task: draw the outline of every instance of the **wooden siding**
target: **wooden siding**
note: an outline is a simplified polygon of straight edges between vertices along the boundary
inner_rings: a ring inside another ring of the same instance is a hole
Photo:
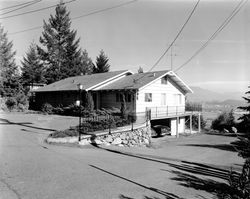
[[[154,83],[149,85],[138,91],[136,103],[136,112],[145,112],[147,106],[148,107],[153,107],[160,106],[158,107],[165,106],[185,106],[185,97],[183,93],[174,85],[173,85],[169,80],[167,84],[163,84],[161,83],[161,79],[160,79],[155,82]],[[145,93],[152,93],[152,102],[145,102]],[[166,104],[162,106],[162,94],[166,94]],[[178,101],[175,96],[175,95],[179,94],[181,97],[181,105]]]

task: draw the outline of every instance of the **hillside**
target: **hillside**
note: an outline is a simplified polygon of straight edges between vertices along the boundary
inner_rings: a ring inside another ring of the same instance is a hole
[[[191,89],[195,92],[187,95],[187,100],[193,102],[222,102],[231,104],[237,104],[237,101],[242,103],[243,99],[242,100],[242,96],[244,96],[244,93],[239,92],[235,92],[219,93],[215,92],[205,89],[198,87],[191,87]]]

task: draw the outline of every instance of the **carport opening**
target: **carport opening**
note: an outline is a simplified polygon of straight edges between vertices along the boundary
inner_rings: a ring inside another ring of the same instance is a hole
[[[151,125],[152,133],[152,137],[162,137],[167,135],[171,135],[171,123],[170,119],[159,119],[157,120],[152,120],[150,121]]]

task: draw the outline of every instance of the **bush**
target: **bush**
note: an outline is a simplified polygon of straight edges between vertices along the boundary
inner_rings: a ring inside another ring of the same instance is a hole
[[[14,110],[12,109],[16,108],[17,102],[15,98],[13,97],[11,97],[7,99],[5,103],[9,111]]]
[[[91,132],[96,131],[103,130],[116,127],[116,125],[115,121],[113,117],[109,117],[111,118],[104,118],[100,120],[91,120],[82,122],[82,129],[83,127],[86,132]]]
[[[212,121],[212,124],[211,128],[215,130],[222,131],[225,129],[226,129],[231,132],[232,131],[232,127],[234,127],[236,125],[234,116],[233,115],[233,110],[229,111],[231,112],[224,112],[218,116],[215,120]]]
[[[23,93],[21,92],[19,93],[18,93],[16,97],[17,105],[17,109],[21,111],[24,111],[28,109],[29,105],[28,97]]]
[[[48,114],[52,114],[53,113],[53,109],[54,109],[52,105],[48,103],[44,103],[46,104],[43,104],[41,109],[42,111],[43,112]]]

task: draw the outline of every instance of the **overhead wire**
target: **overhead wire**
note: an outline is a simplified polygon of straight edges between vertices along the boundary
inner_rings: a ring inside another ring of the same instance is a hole
[[[80,16],[74,17],[73,16],[72,20],[76,20],[77,19],[86,17],[96,14],[103,12],[105,12],[109,10],[118,8],[129,4],[137,2],[139,0],[133,0],[131,1],[119,4],[115,6],[109,7],[102,9],[90,12]],[[38,27],[34,27],[27,29],[25,29],[20,31],[9,33],[7,34],[10,35],[15,35],[21,33],[30,31],[42,28],[42,26],[36,26]]]
[[[34,1],[28,4],[21,6],[22,7],[18,6],[20,7],[6,12],[5,13],[1,13],[0,16],[11,13],[24,8],[35,4],[40,2],[43,0],[38,0]]]
[[[195,57],[205,48],[208,46],[209,42],[210,42],[217,37],[217,36],[231,21],[234,17],[242,8],[248,1],[249,0],[246,0],[244,3],[244,0],[241,0],[230,14],[224,21],[217,29],[209,38],[193,55],[184,63],[176,69],[175,68],[175,72],[179,70],[185,66]]]
[[[27,2],[19,4],[18,4],[11,6],[0,9],[0,11],[9,9],[17,7],[31,3],[36,1],[38,0],[35,0]]]
[[[59,4],[54,4],[54,5],[38,9],[25,12],[9,16],[4,17],[0,17],[0,19],[4,19],[11,18],[24,15],[32,13],[41,11],[49,9],[57,6]],[[72,2],[77,0],[70,0],[72,1],[63,2],[63,4],[67,4]]]
[[[139,0],[133,0],[128,2],[123,3],[110,7],[94,11],[91,12],[80,16],[74,17],[71,19],[74,20],[80,18],[81,18],[95,14],[96,14],[110,10],[118,8],[129,4],[134,3]]]
[[[200,0],[198,0],[191,11],[181,28],[173,40],[168,47],[163,53],[157,60],[153,66],[148,70],[148,72],[152,71],[158,64],[166,54],[169,51],[176,41],[186,26],[188,22],[189,22],[197,7],[200,2]],[[134,80],[137,81],[138,81],[146,76],[146,73],[145,75],[143,75],[139,78]]]

